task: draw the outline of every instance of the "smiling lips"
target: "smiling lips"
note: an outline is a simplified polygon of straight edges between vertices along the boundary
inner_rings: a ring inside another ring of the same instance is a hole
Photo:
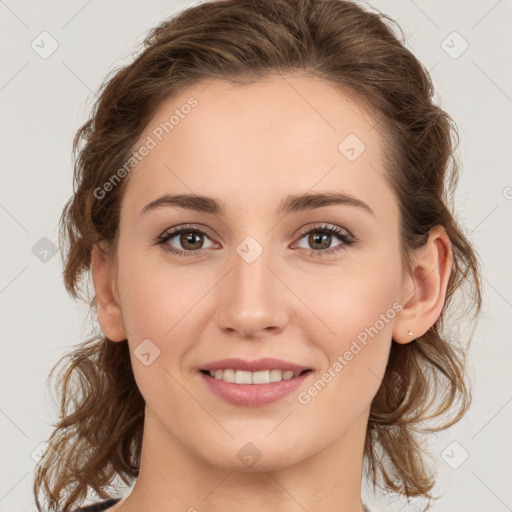
[[[230,403],[243,406],[254,407],[274,402],[295,391],[312,371],[312,369],[274,358],[266,358],[255,361],[247,361],[235,358],[230,358],[211,363],[202,367],[200,371],[202,377],[211,391]]]

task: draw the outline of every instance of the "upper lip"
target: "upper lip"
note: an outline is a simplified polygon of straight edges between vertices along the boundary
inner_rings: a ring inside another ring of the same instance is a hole
[[[202,370],[214,370],[227,369],[242,370],[254,372],[258,371],[275,369],[288,370],[295,372],[297,372],[309,369],[310,368],[304,366],[278,359],[274,358],[263,358],[256,360],[250,361],[238,358],[227,358],[209,363],[201,367]]]

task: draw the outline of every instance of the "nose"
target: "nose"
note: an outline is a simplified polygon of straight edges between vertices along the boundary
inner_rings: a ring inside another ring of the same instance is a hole
[[[289,310],[290,298],[293,294],[279,276],[278,265],[270,250],[264,250],[253,260],[249,256],[251,251],[257,250],[257,246],[249,244],[247,253],[234,251],[229,272],[225,277],[221,285],[217,306],[217,326],[231,336],[235,334],[244,339],[256,339],[279,333],[284,329],[289,320]]]

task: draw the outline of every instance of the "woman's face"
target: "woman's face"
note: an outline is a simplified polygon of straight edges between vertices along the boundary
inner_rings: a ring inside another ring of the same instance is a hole
[[[399,245],[399,209],[394,195],[384,179],[383,145],[376,124],[351,99],[322,81],[290,74],[242,86],[217,81],[184,90],[162,105],[138,142],[140,162],[131,170],[121,209],[115,283],[136,381],[146,403],[146,421],[165,458],[166,446],[178,446],[215,467],[249,469],[258,458],[256,470],[288,466],[341,443],[348,449],[361,449],[371,403],[384,375],[393,335],[399,331],[399,311],[408,295],[401,268]],[[279,379],[279,372],[264,371],[291,364],[310,370],[299,377],[267,384],[229,383],[204,374],[213,365],[226,380]],[[253,367],[258,374],[228,371],[249,369],[239,362],[215,363],[229,357],[251,362],[270,357],[284,362]],[[321,194],[349,194],[361,204],[345,202],[293,198]],[[202,200],[160,201],[156,207],[147,206],[167,195],[201,196]],[[158,245],[159,237],[184,226],[189,231],[171,236]]]

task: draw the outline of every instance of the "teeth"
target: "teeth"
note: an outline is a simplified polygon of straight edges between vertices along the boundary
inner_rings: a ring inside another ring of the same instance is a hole
[[[265,384],[273,382],[277,382],[283,380],[287,380],[300,375],[301,371],[295,372],[288,370],[284,371],[280,369],[276,369],[253,372],[242,370],[227,369],[221,370],[209,371],[210,376],[226,382],[242,384]]]
[[[250,383],[255,384],[262,384],[269,383],[270,381],[270,370],[263,370],[265,371],[252,372]],[[251,374],[251,372],[246,372],[250,374]]]
[[[282,372],[282,371],[278,369],[274,369],[269,371],[269,382],[274,382],[282,380],[283,377]]]
[[[252,384],[252,377],[251,372],[247,371],[236,371],[235,374],[235,382],[239,384]]]
[[[220,370],[222,373],[221,379],[227,382],[233,383],[234,381],[235,383],[235,371],[231,369],[228,369],[224,370]]]

